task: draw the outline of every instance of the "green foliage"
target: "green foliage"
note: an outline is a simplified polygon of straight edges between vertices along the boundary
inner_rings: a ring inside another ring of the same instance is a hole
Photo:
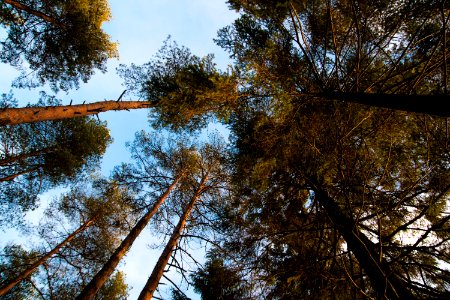
[[[229,0],[228,3],[231,8],[237,11],[243,11],[248,12],[257,17],[262,17],[260,18],[269,17],[273,18],[277,17],[278,20],[282,21],[285,16],[289,14],[289,7],[293,2],[294,6],[303,1],[294,1],[280,0],[276,1],[264,0],[253,0],[249,1],[233,0]]]
[[[253,279],[262,298],[348,298],[380,297],[376,281],[362,266],[364,258],[340,235],[348,230],[355,232],[386,269],[395,274],[398,285],[410,290],[415,297],[445,297],[450,272],[442,266],[448,263],[446,247],[448,240],[445,224],[448,220],[443,203],[448,203],[448,139],[446,120],[375,109],[321,99],[324,92],[347,92],[416,94],[441,94],[447,92],[448,81],[445,61],[449,47],[443,43],[447,30],[444,24],[448,15],[437,2],[376,1],[370,2],[346,1],[232,1],[228,4],[243,14],[232,25],[220,30],[216,42],[230,53],[235,60],[239,83],[238,90],[245,100],[234,108],[228,123],[233,144],[230,165],[235,177],[233,189],[237,200],[226,205],[223,223],[223,243],[232,259],[247,263],[249,281]],[[318,190],[327,192],[334,202],[333,211],[317,195]],[[348,224],[336,222],[336,211]],[[406,242],[405,235],[412,239]]]
[[[208,143],[195,142],[188,137],[182,136],[150,134],[143,131],[136,133],[135,141],[129,146],[134,163],[124,164],[114,169],[113,176],[114,180],[121,186],[125,186],[135,196],[134,203],[138,210],[148,210],[173,181],[177,177],[183,175],[176,188],[162,206],[159,213],[151,221],[158,226],[158,230],[169,231],[167,222],[167,218],[174,218],[174,223],[179,217],[183,208],[191,199],[201,180],[208,174],[207,188],[203,194],[205,198],[203,204],[198,206],[190,217],[193,228],[189,228],[189,233],[203,235],[210,231],[213,226],[212,219],[207,222],[202,218],[209,214],[208,209],[214,209],[216,202],[226,201],[227,197],[222,187],[228,180],[228,174],[225,168],[224,143],[218,136],[212,136]],[[198,224],[194,219],[199,218]]]
[[[110,135],[105,123],[97,121],[92,118],[76,118],[69,121],[61,120],[61,129],[56,137],[55,142],[57,149],[44,155],[44,165],[43,172],[53,178],[57,178],[62,175],[68,177],[72,177],[85,165],[92,165],[98,162],[100,158],[106,150],[106,148],[111,141]]]
[[[110,10],[106,0],[89,1],[85,0],[67,1],[42,1],[28,0],[19,2],[49,17],[47,20],[38,15],[20,9],[12,5],[1,2],[0,21],[7,31],[7,36],[0,44],[0,60],[21,70],[22,74],[13,84],[18,87],[33,87],[49,83],[54,90],[67,90],[78,86],[80,81],[85,82],[93,75],[96,68],[105,73],[107,59],[118,56],[117,51],[117,44],[110,41],[110,37],[101,29],[102,22],[110,20]],[[28,68],[32,71],[32,75],[28,75]],[[24,60],[28,66],[25,67]]]
[[[139,97],[157,104],[150,116],[151,121],[156,127],[167,126],[175,130],[186,128],[193,130],[206,125],[213,115],[220,120],[225,120],[236,101],[236,83],[233,76],[229,76],[216,70],[212,55],[201,58],[191,54],[189,50],[167,40],[153,60],[141,66],[137,66],[133,64],[129,67],[122,65],[119,69],[119,74],[123,77],[128,88],[136,93]]]
[[[102,287],[99,291],[94,299],[99,300],[124,300],[128,299],[128,287],[125,281],[125,276],[123,272],[118,271],[113,275],[110,278]]]
[[[174,179],[183,174],[195,174],[198,170],[195,165],[197,161],[194,144],[187,137],[177,140],[170,136],[165,136],[141,131],[135,133],[135,140],[128,145],[134,163],[123,164],[115,168],[112,176],[119,185],[124,186],[135,194],[136,207],[145,208],[150,205],[148,201],[155,201],[167,188],[172,183]]]
[[[202,300],[212,300],[216,299],[225,300],[237,300],[246,298],[245,293],[244,284],[242,280],[236,272],[225,265],[223,260],[217,257],[212,257],[216,255],[210,255],[208,260],[203,268],[198,270],[191,275],[195,291],[200,294]]]
[[[124,164],[114,170],[114,178],[120,186],[126,186],[136,197],[136,206],[144,212],[149,211],[174,179],[180,177],[175,188],[162,203],[157,212],[151,219],[151,223],[154,227],[154,232],[179,239],[175,248],[165,248],[165,253],[169,253],[174,261],[167,268],[176,268],[182,264],[195,262],[187,245],[197,237],[205,240],[213,230],[218,221],[214,219],[218,203],[226,201],[228,197],[226,189],[228,174],[224,164],[223,141],[217,136],[211,137],[208,143],[194,142],[187,137],[183,136],[161,135],[138,132],[135,140],[130,146],[134,163]],[[186,218],[181,237],[175,237],[179,233],[174,230],[174,224],[180,224],[180,215]],[[185,215],[186,207],[191,207],[195,205],[188,215]],[[179,298],[184,296],[174,292],[173,297]],[[178,268],[180,272],[186,272],[182,268]]]

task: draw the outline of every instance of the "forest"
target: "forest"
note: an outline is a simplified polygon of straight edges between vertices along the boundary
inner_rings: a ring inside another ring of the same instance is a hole
[[[150,234],[159,241],[157,264],[149,266],[138,299],[191,300],[188,289],[195,291],[197,299],[209,300],[272,299],[450,299],[450,34],[450,3],[445,0],[228,0],[225,5],[237,14],[236,20],[219,30],[213,42],[227,52],[232,63],[224,70],[218,68],[213,54],[199,55],[169,37],[145,63],[122,64],[116,69],[126,89],[117,99],[75,103],[62,101],[53,94],[60,91],[70,94],[98,72],[114,72],[106,68],[107,61],[118,57],[119,47],[101,27],[114,17],[107,0],[0,0],[0,61],[18,70],[20,75],[10,83],[14,88],[36,90],[46,85],[51,90],[23,106],[11,92],[1,91],[0,106],[0,235],[12,228],[26,237],[19,243],[5,243],[0,253],[0,299],[130,299],[126,276],[118,267],[141,235]],[[146,110],[148,125],[137,132],[128,132],[131,162],[115,157],[115,166],[109,176],[99,172],[102,159],[114,137],[102,117],[109,110],[119,117],[130,110]],[[54,190],[62,191],[49,202],[37,227],[28,225],[26,216],[40,207],[42,194]],[[218,132],[200,135],[210,124],[220,124],[230,135],[226,138]],[[196,256],[195,242],[205,248],[201,262]]]

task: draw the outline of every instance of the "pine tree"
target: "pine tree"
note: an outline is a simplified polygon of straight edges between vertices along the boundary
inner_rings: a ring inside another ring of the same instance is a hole
[[[359,281],[356,287],[364,294],[395,299],[431,297],[445,297],[448,271],[439,266],[447,261],[445,246],[449,239],[444,233],[449,219],[441,208],[449,193],[447,145],[446,124],[444,119],[407,115],[380,110],[366,111],[357,106],[342,104],[332,106],[318,102],[299,110],[294,106],[291,111],[287,110],[272,114],[248,109],[234,119],[232,128],[235,135],[234,164],[237,188],[236,197],[236,233],[237,251],[245,258],[247,251],[255,251],[256,258],[264,249],[255,248],[260,239],[268,239],[267,260],[255,259],[256,270],[272,273],[279,269],[288,274],[286,267],[275,258],[288,261],[302,256],[309,247],[323,266],[315,265],[316,260],[305,261],[301,269],[322,267],[321,277],[325,276],[325,288],[333,284],[333,274],[354,274],[347,280]],[[280,278],[273,288],[277,290],[283,281],[304,283],[320,275],[314,272],[304,273],[293,270],[299,277]],[[402,242],[402,231],[411,235],[412,242]],[[302,243],[295,245],[295,238],[309,242],[301,247]],[[349,262],[342,261],[343,254],[350,258]],[[349,273],[350,263],[354,265]],[[293,213],[288,207],[294,207]],[[279,222],[285,218],[285,224]]]
[[[189,203],[186,205],[178,223],[174,229],[172,234],[164,249],[155,266],[152,273],[146,283],[138,298],[139,299],[151,299],[158,286],[160,280],[163,274],[165,268],[172,254],[175,247],[179,241],[179,239],[192,210],[197,201],[198,201],[208,179],[208,174],[204,174],[203,177]]]
[[[23,271],[16,277],[14,279],[4,283],[0,289],[0,296],[3,296],[17,284],[23,280],[31,275],[35,270],[38,267],[44,263],[52,256],[59,251],[59,249],[65,246],[73,240],[81,231],[85,230],[95,222],[95,218],[91,218],[80,226],[79,228],[72,233],[65,239],[50,251],[45,254],[32,264]]]
[[[93,278],[89,283],[77,297],[77,299],[93,299],[97,292],[105,283],[114,271],[114,270],[120,261],[131,247],[135,240],[146,226],[152,217],[157,211],[160,205],[165,201],[172,189],[174,189],[179,180],[178,176],[172,183],[155,203],[136,224],[130,231],[129,233],[102,268]]]
[[[20,214],[34,208],[37,200],[37,195],[59,184],[67,182],[74,178],[79,177],[95,168],[111,140],[105,123],[85,117],[58,121],[50,121],[32,124],[24,124],[16,126],[0,126],[0,196],[2,200],[2,223],[8,222],[12,225],[19,223],[20,218],[12,218],[16,213]],[[13,106],[17,104],[11,96],[4,96],[1,106]],[[40,103],[54,105],[59,103],[56,99],[43,95]]]
[[[1,43],[0,60],[22,70],[22,74],[13,84],[18,87],[33,87],[49,83],[54,90],[67,90],[78,86],[80,81],[87,82],[96,68],[105,73],[107,59],[117,57],[117,44],[110,41],[110,37],[101,29],[102,23],[110,19],[110,11],[107,1],[103,0],[91,1],[80,0],[72,1],[35,1],[25,0],[21,1],[5,0],[0,3],[0,24],[6,28],[7,34]],[[26,73],[28,68],[32,70],[32,77]],[[23,59],[28,63],[28,67],[24,67],[22,63]]]
[[[33,291],[50,298],[70,298],[75,296],[93,274],[97,270],[104,264],[123,234],[129,229],[126,224],[133,219],[129,205],[130,201],[129,196],[123,189],[119,189],[114,183],[110,183],[98,181],[91,190],[85,186],[76,186],[70,192],[51,203],[44,216],[44,224],[40,227],[39,236],[50,245],[57,243],[51,250],[39,249],[32,251],[34,259],[13,271],[15,275],[10,274],[7,281],[2,282],[1,294],[5,295],[11,290],[14,294],[14,287],[24,281],[33,281]],[[106,292],[105,289],[116,290],[117,295],[126,294],[126,288],[120,286],[124,276],[116,275],[107,284],[101,293]],[[62,236],[60,227],[80,224],[82,225],[61,242],[55,242]]]

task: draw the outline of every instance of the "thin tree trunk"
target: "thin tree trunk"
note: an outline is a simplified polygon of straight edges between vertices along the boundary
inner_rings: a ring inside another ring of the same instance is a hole
[[[14,156],[10,156],[0,160],[0,166],[3,166],[8,164],[14,162],[26,159],[27,158],[35,156],[42,154],[49,153],[55,150],[57,148],[55,147],[49,147],[44,149],[43,149],[26,153],[20,154]]]
[[[207,174],[202,180],[194,195],[180,218],[180,219],[163,251],[146,284],[140,294],[137,300],[148,300],[152,298],[153,294],[156,289],[163,274],[165,268],[168,262],[177,243],[182,231],[193,208],[196,202],[200,196],[203,191],[206,182],[208,178]]]
[[[394,274],[382,259],[380,263],[380,256],[376,249],[375,244],[371,241],[362,233],[357,229],[353,221],[343,213],[341,209],[333,199],[329,196],[327,192],[320,188],[318,184],[314,184],[314,191],[316,199],[325,210],[329,217],[343,237],[347,244],[348,248],[352,251],[359,263],[366,273],[370,280],[375,291],[376,291],[378,299],[416,299],[404,285],[398,277]]]
[[[0,296],[4,295],[17,284],[23,280],[27,277],[38,267],[54,254],[58,252],[60,248],[61,248],[67,244],[73,239],[81,232],[91,226],[94,222],[94,218],[87,221],[71,234],[67,238],[46,254],[30,266],[15,278],[9,281],[3,286],[0,289]]]
[[[113,272],[120,261],[125,255],[131,247],[134,242],[148,223],[152,217],[174,188],[182,176],[178,176],[153,206],[138,222],[109,259],[98,273],[93,278],[77,297],[76,299],[93,299],[98,291],[108,279]]]
[[[21,175],[27,174],[37,170],[37,168],[32,168],[34,169],[30,169],[17,173],[1,178],[0,177],[0,182],[10,181]]]
[[[113,110],[125,110],[146,108],[150,108],[155,105],[146,101],[125,101],[107,100],[109,101],[96,102],[87,104],[60,106],[32,107],[0,109],[0,126],[21,124],[24,123],[30,123],[49,120],[56,120],[93,115],[103,112]]]
[[[22,10],[26,12],[42,19],[47,22],[55,25],[59,27],[64,29],[66,28],[65,24],[52,17],[45,14],[39,11],[35,10],[29,6],[23,4],[17,1],[9,0],[4,0],[4,2],[13,6],[18,9]]]

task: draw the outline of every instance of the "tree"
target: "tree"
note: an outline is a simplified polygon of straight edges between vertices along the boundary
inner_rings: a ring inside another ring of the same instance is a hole
[[[399,1],[376,1],[372,2],[346,1],[309,1],[305,3],[298,1],[248,1],[230,0],[230,6],[244,14],[232,25],[222,29],[216,42],[230,53],[247,78],[263,89],[255,90],[252,84],[248,90],[264,95],[298,94],[301,102],[306,96],[362,103],[375,106],[448,116],[448,113],[439,112],[448,98],[448,41],[445,37],[448,33],[448,14],[440,2],[406,3]]]
[[[108,280],[104,286],[100,289],[98,294],[95,299],[102,300],[107,300],[109,299],[114,300],[124,300],[128,299],[128,287],[125,282],[125,276],[122,272],[118,271],[110,278]]]
[[[156,289],[163,274],[164,270],[181,235],[181,233],[194,206],[200,196],[205,184],[207,178],[207,174],[200,183],[191,200],[185,209],[180,219],[164,249],[154,268],[152,273],[140,294],[138,299],[152,299],[153,294]]]
[[[145,214],[172,181],[179,173],[171,171],[165,174],[167,165],[178,171],[194,160],[194,165],[154,215],[152,221],[162,230],[166,224],[178,221],[161,256],[140,297],[147,298],[153,294],[166,267],[182,268],[175,257],[181,242],[207,228],[220,229],[219,240],[209,239],[223,250],[223,261],[210,262],[208,274],[200,273],[202,280],[214,270],[225,273],[230,269],[248,283],[245,293],[251,297],[283,299],[295,298],[380,299],[445,299],[449,297],[449,216],[447,211],[450,187],[448,120],[433,115],[449,116],[441,102],[448,99],[448,14],[444,2],[426,1],[303,1],[229,0],[230,5],[243,13],[232,26],[220,31],[217,42],[231,53],[236,63],[227,73],[216,70],[210,55],[200,59],[181,46],[165,44],[156,58],[143,66],[122,67],[120,71],[129,88],[154,106],[152,121],[157,128],[166,127],[175,130],[195,130],[214,118],[226,124],[231,131],[231,144],[225,166],[223,156],[207,147],[199,150],[183,140],[185,152],[193,160],[178,160],[179,156],[153,150],[150,136],[140,133],[132,149],[136,164],[124,164],[115,171],[114,178],[119,186],[134,194],[133,208]],[[50,291],[63,298],[71,298],[111,255],[118,241],[114,226],[104,226],[90,236],[83,235],[58,257],[63,267],[60,272],[56,265],[47,266]],[[224,188],[233,198],[220,201]],[[232,183],[222,180],[229,171],[233,174]],[[68,269],[66,281],[54,279]],[[152,156],[155,152],[160,163],[156,168]],[[11,22],[12,16],[2,16],[2,21]],[[205,290],[209,283],[198,282]],[[77,267],[71,274],[69,264]],[[427,115],[404,112],[421,112]]]
[[[140,219],[115,251],[108,261],[79,295],[77,299],[92,299],[97,291],[111,274],[121,259],[131,247],[135,240],[166,201],[172,191],[178,186],[186,185],[186,177],[191,177],[197,168],[198,160],[196,156],[196,151],[185,141],[175,140],[170,137],[164,138],[155,134],[148,134],[143,131],[136,133],[136,139],[130,147],[135,164],[125,164],[116,168],[113,176],[117,183],[133,192],[137,198],[135,202],[136,206],[145,212]],[[153,202],[148,202],[148,198],[158,198]],[[161,193],[160,197],[157,193]]]
[[[72,240],[82,231],[86,229],[94,223],[95,219],[93,218],[82,224],[79,228],[72,233],[65,239],[50,251],[45,254],[23,271],[16,277],[12,280],[5,283],[3,285],[0,289],[0,296],[3,296],[17,284],[22,281],[26,278],[30,276],[35,270],[35,269],[41,265],[48,259],[52,256],[59,251],[59,249],[66,245]]]
[[[104,284],[113,272],[120,261],[130,248],[135,240],[146,226],[152,217],[157,211],[160,205],[165,201],[172,189],[174,189],[179,180],[178,176],[167,189],[165,193],[159,198],[151,208],[139,221],[133,228],[115,251],[114,253],[104,265],[101,270],[97,273],[89,283],[78,296],[77,299],[93,299],[98,290],[101,289]]]
[[[3,249],[0,266],[1,282],[5,281],[8,276],[15,276],[15,272],[28,264],[34,260],[38,254],[36,253],[26,251],[19,246],[8,246]],[[123,273],[117,271],[98,293],[96,299],[103,300],[111,299],[118,300],[126,300],[128,295],[128,290]],[[30,297],[43,299],[50,298],[38,289],[39,278],[28,277],[17,285],[8,293],[1,298],[4,299],[29,299]],[[54,297],[58,297],[58,295],[51,295]]]
[[[67,194],[51,204],[44,218],[46,223],[41,230],[42,238],[46,239],[50,245],[54,243],[52,235],[62,236],[55,231],[62,224],[69,223],[82,224],[69,235],[50,250],[35,251],[35,259],[27,265],[22,266],[16,270],[16,276],[2,283],[0,295],[4,295],[26,278],[34,277],[38,278],[35,282],[35,288],[42,285],[42,281],[48,282],[48,294],[53,295],[72,295],[79,289],[77,281],[87,276],[102,263],[112,247],[116,244],[117,236],[124,231],[126,222],[131,220],[131,216],[126,215],[131,212],[127,203],[129,199],[125,191],[119,189],[113,184],[98,182],[96,184],[97,195],[88,195],[85,189],[77,187]],[[64,262],[77,269],[78,280],[70,278],[68,269],[64,266]],[[61,278],[55,279],[53,272],[61,272],[66,279]],[[42,275],[38,268],[45,269],[47,274]],[[45,289],[38,292],[42,294],[46,294]],[[48,277],[44,280],[39,278],[40,276]],[[61,286],[56,282],[52,281],[62,281]],[[123,280],[115,277],[116,282]],[[39,251],[43,254],[38,255]]]
[[[212,140],[212,144],[206,144],[197,150],[195,148],[191,150],[193,162],[188,169],[189,174],[184,183],[180,188],[174,200],[179,200],[173,203],[179,207],[172,206],[171,210],[175,210],[180,212],[179,220],[173,231],[148,280],[140,294],[138,299],[151,299],[158,286],[160,280],[170,259],[176,251],[176,246],[180,243],[180,239],[185,236],[181,233],[188,230],[187,226],[188,222],[192,222],[191,227],[196,227],[197,221],[195,215],[202,215],[196,208],[204,205],[202,197],[206,198],[210,191],[219,189],[224,182],[223,177],[224,175],[222,145],[219,140]],[[179,262],[174,259],[171,265],[179,265]],[[188,232],[194,232],[190,227]]]
[[[357,262],[343,249],[343,243],[339,233],[328,219],[326,214],[317,203],[308,203],[308,191],[299,191],[294,187],[297,180],[294,176],[284,174],[271,177],[271,185],[261,192],[236,192],[235,200],[225,204],[221,218],[222,224],[219,239],[215,241],[221,245],[215,256],[226,262],[226,267],[231,270],[244,285],[241,290],[250,298],[289,299],[350,299],[357,299],[356,294],[363,295],[348,279],[347,274],[358,274]],[[354,281],[366,281],[355,276]],[[257,180],[256,174],[252,180]]]
[[[441,265],[448,260],[444,244],[448,244],[449,236],[437,232],[444,231],[448,218],[441,205],[449,198],[448,171],[447,140],[445,120],[421,116],[413,116],[373,109],[369,111],[347,104],[329,105],[325,102],[312,103],[308,106],[304,105],[301,110],[294,106],[279,112],[269,113],[262,107],[244,109],[232,122],[236,148],[233,164],[237,188],[237,224],[251,226],[241,239],[238,234],[235,241],[241,246],[242,256],[246,258],[245,240],[265,241],[255,255],[267,252],[270,272],[263,266],[256,268],[270,273],[283,268],[282,262],[306,253],[288,236],[294,233],[300,238],[312,243],[311,250],[316,249],[316,255],[331,263],[325,270],[333,266],[341,270],[329,274],[346,274],[342,260],[344,242],[351,254],[351,263],[359,265],[348,275],[353,283],[358,278],[357,289],[370,296],[398,299],[433,297],[446,297],[449,274]],[[331,225],[337,232],[330,245],[322,239],[310,239],[310,231],[326,234],[323,223]],[[322,217],[330,220],[311,224],[312,228],[305,227],[314,215],[309,212],[317,204]],[[302,214],[304,219],[292,233],[288,225]],[[412,241],[403,242],[401,231],[408,232]],[[300,277],[290,279],[291,284],[297,280],[305,282],[304,276],[317,274],[304,274]],[[290,205],[300,215],[296,218],[289,209]],[[274,251],[280,252],[280,264],[275,258]],[[284,227],[278,222],[285,217],[287,222]],[[301,267],[314,266],[316,259]],[[253,236],[263,230],[262,238]],[[359,267],[365,273],[360,278]]]
[[[7,281],[13,279],[16,275],[17,270],[29,265],[33,261],[36,259],[37,253],[29,252],[25,250],[19,245],[6,245],[2,250],[2,254],[0,257],[0,278],[2,283]],[[34,283],[31,278],[27,278],[18,284],[7,294],[2,297],[5,299],[24,299],[31,296],[39,297],[38,293],[34,287]]]
[[[89,281],[103,266],[119,245],[121,240],[129,231],[135,223],[137,217],[134,213],[133,199],[132,194],[112,181],[101,179],[89,184],[89,182],[83,182],[75,186],[59,205],[63,213],[63,220],[57,215],[50,218],[59,223],[49,224],[51,230],[41,233],[46,240],[52,240],[58,233],[58,224],[64,224],[66,220],[71,223],[78,222],[87,218],[92,215],[97,217],[96,222],[86,231],[79,235],[52,260],[45,271],[50,275],[44,274],[43,281],[49,283],[42,288],[49,294],[53,294],[58,298],[69,298],[74,299],[79,292],[84,288]],[[111,277],[105,285],[105,289],[113,282],[120,283],[117,278]],[[50,208],[49,215],[55,214],[55,209]],[[112,290],[125,291],[121,288]]]
[[[191,300],[185,294],[178,290],[174,288],[171,291],[172,295],[171,296],[171,300]]]
[[[34,207],[39,193],[59,184],[63,183],[94,169],[111,140],[105,123],[85,117],[60,121],[50,121],[32,124],[24,124],[16,126],[0,126],[0,190],[2,201],[2,214],[4,218],[1,222],[5,222],[8,216],[13,216],[18,210],[26,211]],[[59,104],[56,99],[43,95],[39,104]],[[14,106],[15,104],[11,96],[4,95],[2,106]]]
[[[87,82],[96,68],[105,73],[107,58],[118,57],[117,44],[110,41],[110,37],[101,29],[102,23],[110,19],[110,11],[107,1],[103,0],[89,1],[82,0],[72,1],[43,1],[25,0],[21,1],[5,0],[0,5],[0,22],[7,30],[7,35],[1,43],[1,51],[0,60],[22,70],[22,74],[13,84],[18,87],[34,87],[48,82],[54,90],[67,90],[78,86],[80,81]],[[32,75],[31,80],[26,68],[21,65],[24,59],[27,63]]]
[[[226,120],[236,103],[238,97],[236,93],[237,85],[235,78],[217,70],[213,61],[213,55],[208,55],[202,58],[194,55],[187,48],[178,46],[174,41],[166,40],[163,46],[151,61],[141,66],[133,65],[129,66],[121,65],[118,70],[119,74],[124,80],[128,90],[136,94],[139,98],[148,99],[154,106],[151,116],[151,122],[156,128],[168,127],[174,130],[187,129],[194,130],[207,124],[211,117],[215,117],[221,120]]]

